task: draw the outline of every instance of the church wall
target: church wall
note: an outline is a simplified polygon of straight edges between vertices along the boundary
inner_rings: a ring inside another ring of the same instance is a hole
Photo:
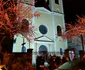
[[[66,40],[64,41],[61,36],[58,36],[57,33],[57,26],[59,25],[61,27],[62,33],[64,31],[65,27],[64,23],[65,25],[64,21],[64,17],[63,14],[57,15],[56,13],[54,16],[54,26],[56,35],[55,40],[56,38],[55,42],[56,46],[55,50],[56,49],[55,51],[60,52],[60,48],[62,48],[63,52],[65,48],[66,50],[67,46],[67,41]]]
[[[13,52],[21,52],[22,45],[23,41],[23,36],[22,35],[18,35],[17,37],[16,35],[16,41],[17,42],[13,43]],[[25,46],[28,50],[29,47],[29,43],[28,40],[24,37],[24,42],[26,43]],[[31,47],[31,46],[30,45],[30,47]]]
[[[67,48],[67,44],[65,40],[64,42],[61,37],[57,37],[56,40],[56,53],[59,53],[60,52],[60,48],[62,48],[62,52],[65,52],[63,51]]]
[[[40,17],[36,18],[38,17],[33,17],[32,22],[36,29],[35,32],[35,37],[37,38],[39,39],[37,40],[43,40],[43,42],[41,41],[35,41],[32,43],[30,43],[30,48],[33,48],[33,53],[32,58],[33,56],[32,62],[33,64],[36,63],[36,60],[38,54],[39,56],[38,51],[39,53],[39,48],[41,45],[45,45],[47,49],[47,51],[50,53],[48,54],[55,55],[53,54],[60,55],[60,48],[62,48],[63,52],[67,47],[67,41],[63,41],[63,39],[59,36],[57,36],[57,27],[58,25],[61,26],[62,29],[64,27],[65,29],[64,18],[64,14],[60,14],[64,12],[63,11],[61,7],[61,5],[55,4],[54,0],[50,0],[51,3],[52,1],[52,7],[54,10],[55,12],[57,8],[59,9],[60,13],[51,12],[49,13],[40,9],[41,10],[36,10],[40,13]],[[23,43],[23,39],[21,35],[21,37],[19,36],[16,41],[16,42],[13,47],[13,52],[21,52],[21,44]],[[39,28],[40,25],[45,25],[47,28],[48,29],[46,34],[43,36],[47,36],[45,37],[38,38],[39,37],[44,35],[40,33]],[[25,38],[26,46],[25,44],[26,48],[29,48],[29,43]],[[46,42],[44,41],[48,41],[51,40],[54,42]],[[63,33],[63,30],[62,31]]]
[[[46,35],[47,36],[52,39],[53,39],[53,38],[52,34],[53,35],[52,31],[53,33],[52,29],[52,25],[53,27],[52,22],[52,18],[51,14],[44,13],[42,12],[38,12],[40,13],[40,17],[38,18],[35,17],[34,22],[35,23],[34,26],[35,26],[37,30],[35,32],[37,33],[36,37],[43,35],[39,32],[39,26],[41,25],[45,25],[47,27],[48,31]]]

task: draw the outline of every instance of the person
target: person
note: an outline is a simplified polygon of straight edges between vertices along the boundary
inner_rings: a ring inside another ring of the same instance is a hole
[[[85,53],[82,57],[82,60],[85,60]]]
[[[57,56],[56,59],[56,63],[58,67],[62,64],[62,60],[60,56]]]
[[[76,58],[75,54],[73,60],[77,60],[77,56]]]
[[[21,52],[26,52],[26,48],[25,45],[24,47],[25,43],[22,43],[22,47]]]
[[[67,56],[63,56],[62,60],[62,64],[63,63],[70,61],[70,58]]]

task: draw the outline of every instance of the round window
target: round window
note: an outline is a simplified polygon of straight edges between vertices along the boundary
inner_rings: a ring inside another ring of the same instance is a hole
[[[42,34],[46,34],[47,32],[47,27],[44,25],[40,25],[39,28],[40,33]]]

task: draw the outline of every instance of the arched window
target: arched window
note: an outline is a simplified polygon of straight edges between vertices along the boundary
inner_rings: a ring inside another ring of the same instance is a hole
[[[62,48],[60,48],[60,55],[64,54],[63,53]]]
[[[26,52],[26,47],[24,46],[23,45],[21,53],[22,52]]]
[[[35,0],[35,7],[43,7],[49,10],[50,10],[49,4],[49,0]]]
[[[55,0],[55,3],[58,4],[59,4],[59,0]]]
[[[60,36],[62,35],[61,27],[59,26],[57,26],[57,35]]]
[[[24,44],[23,42],[21,52],[26,52],[26,47],[24,46],[25,42]]]

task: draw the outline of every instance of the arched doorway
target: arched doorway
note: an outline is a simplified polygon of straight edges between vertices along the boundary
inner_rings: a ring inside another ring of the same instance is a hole
[[[47,47],[45,45],[41,45],[39,48],[39,55],[43,57],[45,61],[47,61],[48,51],[47,52]]]
[[[36,63],[37,67],[36,65],[37,70],[41,70],[41,66],[40,68],[41,65],[44,66],[44,62],[47,61],[47,49],[45,45],[40,45],[39,49],[38,53],[39,51],[39,56],[37,56]]]
[[[41,45],[39,48],[39,55],[42,56],[46,56],[47,52],[47,49],[45,45]]]

